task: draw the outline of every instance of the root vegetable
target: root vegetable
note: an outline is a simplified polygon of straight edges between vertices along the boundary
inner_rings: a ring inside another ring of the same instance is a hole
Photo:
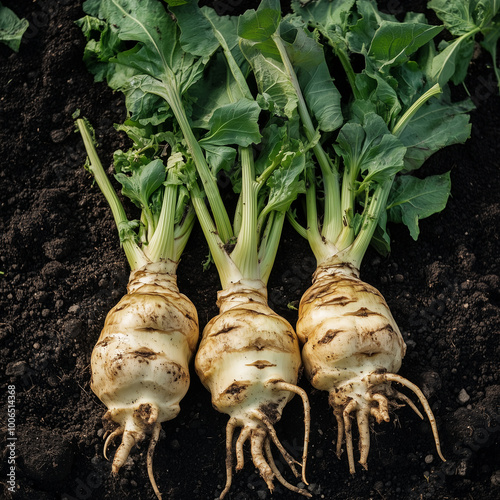
[[[224,497],[230,489],[234,464],[233,439],[235,428],[242,428],[236,443],[236,471],[243,468],[243,445],[250,440],[252,461],[272,492],[274,478],[289,489],[305,496],[311,496],[307,491],[289,483],[278,470],[271,453],[271,441],[275,444],[296,476],[301,475],[302,481],[307,484],[305,472],[310,423],[310,412],[307,394],[297,384],[301,361],[297,336],[289,323],[268,307],[266,283],[275,257],[284,218],[284,212],[294,196],[293,184],[301,169],[288,181],[290,190],[281,196],[272,188],[267,194],[283,197],[279,209],[271,209],[258,248],[257,213],[257,199],[261,184],[255,179],[252,151],[248,148],[240,148],[242,167],[241,218],[241,225],[235,246],[221,240],[205,204],[201,190],[197,185],[190,186],[193,203],[221,279],[222,289],[217,296],[220,314],[211,320],[204,329],[202,341],[195,360],[196,371],[203,383],[211,393],[213,406],[230,417],[226,430],[226,461],[227,481],[220,498]],[[296,462],[285,449],[277,437],[274,424],[281,419],[283,408],[295,393],[303,399],[305,429],[302,462]],[[295,468],[295,463],[301,464],[301,474]],[[296,160],[300,163],[304,160],[299,153]],[[262,212],[268,208],[264,201]],[[280,165],[277,161],[274,170]]]
[[[314,275],[313,284],[303,295],[299,307],[299,319],[297,323],[297,333],[303,346],[302,354],[307,376],[313,387],[329,392],[329,402],[333,409],[338,427],[337,454],[340,459],[343,441],[345,440],[350,472],[355,473],[352,431],[352,419],[355,415],[359,433],[360,464],[366,469],[370,445],[370,419],[375,419],[378,423],[390,421],[389,409],[398,407],[397,400],[406,403],[422,418],[421,414],[409,398],[392,387],[392,381],[411,389],[418,397],[430,421],[438,454],[444,460],[441,450],[435,418],[426,399],[418,387],[397,374],[406,350],[405,344],[398,327],[384,299],[378,290],[359,279],[358,271],[345,263],[319,266]]]
[[[178,290],[176,277],[177,263],[193,226],[194,214],[185,197],[180,195],[179,185],[171,182],[174,169],[170,168],[167,174],[161,160],[143,161],[143,175],[135,173],[137,192],[127,191],[132,198],[144,200],[143,212],[148,210],[148,226],[142,236],[145,244],[141,247],[137,242],[139,238],[132,230],[138,225],[128,221],[122,206],[103,169],[92,141],[90,129],[85,120],[77,119],[77,126],[82,135],[90,161],[88,167],[111,207],[131,269],[128,292],[108,314],[102,331],[91,355],[91,388],[108,409],[103,419],[113,430],[107,433],[103,452],[106,458],[109,445],[120,436],[121,442],[112,461],[112,473],[116,475],[126,461],[132,448],[150,434],[151,438],[147,456],[147,470],[153,488],[157,496],[161,498],[153,473],[153,453],[160,434],[161,423],[173,419],[180,411],[179,403],[188,390],[190,379],[188,366],[197,344],[199,333],[197,313],[191,301]],[[149,204],[153,195],[162,199],[160,214],[151,212]],[[184,204],[182,219],[176,222],[175,214],[178,203]],[[123,175],[122,182],[126,186],[130,177]]]
[[[105,455],[109,444],[118,436],[122,436],[122,441],[114,456],[112,467],[113,473],[117,473],[126,460],[132,447],[144,439],[146,434],[152,433],[156,438],[152,440],[151,454],[162,422],[175,418],[180,410],[179,403],[189,388],[189,361],[195,350],[198,337],[198,323],[196,310],[191,301],[178,290],[175,277],[164,263],[146,264],[146,265],[132,272],[128,286],[128,292],[108,314],[102,331],[91,357],[91,388],[108,409],[103,419],[119,424],[106,440]],[[148,463],[148,473],[152,474],[151,465]]]
[[[288,483],[278,470],[271,452],[270,441],[276,445],[296,476],[295,460],[288,453],[278,439],[274,425],[280,419],[286,403],[297,393],[304,401],[306,430],[301,469],[305,471],[309,417],[308,398],[304,391],[296,385],[301,361],[297,337],[290,323],[270,309],[267,303],[267,292],[264,283],[257,281],[242,280],[230,285],[218,294],[219,315],[215,317],[206,325],[196,359],[195,368],[202,382],[212,395],[212,404],[217,410],[230,416],[226,431],[226,457],[227,482],[221,498],[229,491],[234,463],[233,438],[236,427],[242,427],[236,443],[236,471],[244,467],[243,446],[249,440],[253,462],[272,492],[274,478],[291,490],[308,496],[307,492]]]

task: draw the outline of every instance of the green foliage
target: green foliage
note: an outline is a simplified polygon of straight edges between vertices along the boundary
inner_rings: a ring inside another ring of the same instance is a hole
[[[448,31],[457,38],[448,43],[443,43],[440,47],[441,51],[435,58],[432,65],[432,78],[439,83],[449,80],[456,84],[461,83],[464,79],[467,73],[468,66],[473,56],[474,50],[474,40],[480,33],[482,37],[481,45],[492,57],[492,61],[498,83],[500,87],[500,73],[497,63],[497,48],[500,35],[500,2],[496,0],[457,0],[452,2],[444,0],[431,0],[428,4],[429,8],[434,10]]]
[[[450,173],[440,175],[429,176],[423,179],[419,179],[415,177],[406,175],[400,176],[396,178],[395,182],[388,201],[388,212],[390,221],[398,223],[404,223],[408,228],[413,239],[417,240],[419,233],[418,221],[444,209],[448,199],[451,187]]]
[[[464,81],[475,35],[481,33],[483,47],[495,56],[498,37],[499,2],[482,0],[450,2],[431,0],[429,5],[443,22],[442,27],[429,24],[423,14],[408,12],[402,21],[379,10],[375,0],[341,0],[291,1],[293,13],[282,18],[280,0],[263,0],[256,10],[248,10],[240,16],[218,16],[213,9],[198,6],[198,0],[88,0],[83,4],[87,15],[78,22],[88,41],[83,58],[98,80],[106,80],[111,87],[125,94],[129,119],[117,128],[127,133],[134,145],[127,151],[115,152],[116,179],[122,184],[122,190],[142,211],[140,226],[133,223],[123,229],[125,237],[138,230],[141,242],[146,243],[159,222],[162,207],[167,201],[163,189],[176,189],[176,200],[171,208],[176,225],[181,222],[192,198],[219,271],[231,261],[247,271],[260,264],[268,275],[286,211],[301,235],[308,237],[317,256],[324,258],[333,251],[341,251],[344,258],[358,266],[370,241],[382,254],[391,250],[387,223],[404,223],[415,239],[419,233],[418,220],[444,209],[450,190],[450,175],[413,176],[430,156],[444,147],[464,142],[470,136],[469,113],[473,108],[471,101],[453,102],[447,85]],[[223,170],[240,198],[231,224],[215,179]],[[306,193],[307,229],[298,224],[292,202]],[[457,38],[437,46],[434,38],[445,28]],[[259,262],[249,255],[259,249]]]
[[[17,53],[19,50],[23,35],[29,26],[29,22],[25,19],[21,19],[10,9],[4,6],[0,2],[0,42],[5,44],[11,49]]]

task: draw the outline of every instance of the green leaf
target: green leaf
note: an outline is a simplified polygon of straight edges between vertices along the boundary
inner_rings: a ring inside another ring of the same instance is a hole
[[[156,87],[161,91],[164,87],[158,86],[158,82],[148,75],[140,75],[132,77],[126,75],[124,81],[119,83],[121,91],[125,94],[126,102],[126,106],[132,120],[139,122],[145,125],[149,123],[153,125],[157,125],[163,122],[172,116],[172,112],[162,97],[153,92]],[[119,73],[115,72],[114,79],[118,77]]]
[[[160,81],[165,85],[179,89],[181,94],[200,78],[205,63],[208,58],[196,58],[193,54],[187,53],[183,50],[179,41],[179,34],[177,25],[170,15],[159,1],[155,0],[87,0],[83,6],[85,12],[106,22],[120,40],[127,42],[140,42],[129,50],[116,52],[116,58],[111,57],[106,61],[112,66],[107,73],[108,77],[114,74],[118,69],[122,74],[122,85],[125,76],[146,75]],[[121,89],[120,80],[116,79],[115,84],[112,88]],[[124,66],[126,70],[114,66]]]
[[[343,157],[346,168],[359,170],[363,177],[363,183],[367,184],[371,182],[381,183],[393,176],[403,168],[403,160],[406,150],[400,140],[390,133],[382,118],[374,113],[366,113],[363,125],[356,123],[347,123],[340,130],[335,147],[336,152]]]
[[[279,0],[262,0],[257,10],[248,10],[239,17],[238,35],[242,38],[256,42],[264,42],[276,32],[281,18],[281,9]]]
[[[269,192],[267,205],[264,210],[266,214],[274,210],[275,211],[285,212],[300,193],[305,193],[305,186],[304,182],[300,177],[306,166],[305,155],[301,153],[289,152],[291,153],[285,154],[280,167],[273,172],[268,181]]]
[[[208,20],[202,13],[197,4],[199,0],[188,0],[174,5],[170,0],[168,3],[176,18],[181,31],[180,42],[183,50],[197,56],[209,57],[219,48],[219,43],[214,35],[212,26]]]
[[[165,0],[169,7],[175,7],[184,5],[188,3],[190,1],[188,0]]]
[[[296,113],[297,103],[297,96],[290,80],[286,72],[275,44],[270,40],[265,44],[261,43],[257,44],[245,39],[241,39],[240,44],[240,48],[253,69],[257,83],[258,90],[266,102],[268,107],[272,106],[274,114],[291,118]]]
[[[140,222],[137,220],[133,220],[129,221],[123,221],[119,223],[118,228],[119,238],[122,246],[126,241],[131,241],[135,243],[139,243],[139,239],[135,229],[140,226]]]
[[[329,0],[321,0],[306,3],[299,0],[292,0],[292,10],[308,23],[312,25],[321,26],[323,32],[332,32],[345,33],[349,24],[349,17],[356,2],[355,0],[337,0],[333,2]]]
[[[450,193],[451,187],[450,175],[449,172],[445,174],[432,176],[420,179],[407,175],[397,177],[389,196],[388,205],[389,220],[398,223],[404,223],[408,228],[413,239],[417,240],[419,233],[418,221],[435,213],[442,211],[445,207]]]
[[[349,31],[346,36],[350,50],[357,53],[365,53],[374,37],[376,31],[383,21],[387,21],[396,22],[397,20],[394,16],[380,12],[375,1],[371,0],[357,0],[356,5],[357,15],[356,22],[349,27]]]
[[[431,0],[428,4],[429,8],[433,9],[449,31],[458,38],[449,43],[435,59],[432,66],[432,75],[435,81],[441,84],[451,79],[455,84],[463,82],[467,73],[468,65],[473,56],[474,50],[474,37],[481,31],[486,42],[486,47],[493,55],[495,48],[488,44],[493,40],[495,45],[500,35],[490,33],[500,32],[500,27],[494,20],[500,9],[500,0],[456,0],[452,2],[444,0]]]
[[[428,8],[433,9],[449,31],[456,36],[461,36],[473,30],[477,27],[483,27],[490,22],[500,9],[500,1],[496,0],[431,0],[428,4]]]
[[[236,151],[234,148],[226,146],[215,145],[208,143],[201,143],[202,146],[206,153],[207,162],[210,166],[213,173],[217,174],[220,170],[229,171],[234,164],[236,157]]]
[[[370,244],[377,252],[383,256],[387,256],[390,252],[391,247],[390,244],[391,243],[390,236],[387,230],[387,212],[383,211],[380,216],[378,222],[371,240]]]
[[[447,83],[451,81],[455,84],[462,83],[467,75],[469,64],[474,52],[474,39],[455,39],[437,54],[432,61],[430,76],[431,80],[438,83],[443,87]]]
[[[403,160],[406,152],[406,148],[402,144],[398,138],[391,134],[385,134],[380,138],[373,141],[364,156],[361,165],[361,170],[364,174],[363,183],[366,184],[370,182],[382,183],[393,176],[402,169],[404,164]]]
[[[443,27],[417,23],[404,23],[388,21],[383,20],[374,35],[367,56],[376,61],[379,71],[385,72],[387,68],[407,62],[410,56],[419,48],[434,38],[438,33],[442,31]]]
[[[25,19],[21,19],[10,9],[4,6],[0,2],[0,42],[4,43],[13,51],[18,52],[21,44],[22,38],[30,23]]]
[[[471,127],[468,114],[474,107],[473,103],[469,100],[456,103],[451,103],[443,98],[430,100],[418,110],[406,127],[400,137],[401,142],[406,146],[407,152],[405,159],[405,171],[414,170],[420,168],[427,158],[439,150],[449,145],[463,143],[470,137]]]
[[[232,103],[244,97],[237,82],[228,74],[228,68],[223,53],[218,52],[213,58],[207,68],[203,78],[193,85],[189,91],[189,96],[193,98],[192,127],[197,128],[210,129],[210,120],[215,110],[221,107]]]
[[[137,206],[142,209],[148,208],[150,203],[150,197],[163,183],[166,177],[165,166],[161,160],[157,159],[152,161],[140,169],[134,170],[130,176],[120,173],[115,174],[115,178],[122,184],[122,194],[130,199]]]
[[[284,21],[280,26],[280,35],[285,42],[286,51],[297,75],[298,81],[310,112],[316,118],[320,130],[327,131],[333,131],[342,125],[343,119],[340,102],[340,94],[333,82],[326,62],[323,48],[302,25],[297,26]]]
[[[360,95],[360,99],[372,101],[379,115],[384,119],[385,123],[391,125],[400,113],[402,108],[397,91],[397,80],[390,76],[385,76],[381,74],[375,69],[369,66],[361,73],[356,74],[356,78],[355,83]]]
[[[259,143],[261,139],[258,123],[258,119],[260,112],[260,108],[257,102],[246,99],[242,99],[216,109],[213,114],[209,123],[210,129],[208,135],[199,141],[202,147],[207,144],[218,146],[234,144],[245,147],[253,143]]]

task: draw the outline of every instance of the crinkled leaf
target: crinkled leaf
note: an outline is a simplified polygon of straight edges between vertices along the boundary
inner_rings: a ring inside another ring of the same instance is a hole
[[[305,159],[305,155],[300,153],[290,153],[283,159],[281,168],[276,169],[268,180],[267,185],[269,188],[268,202],[265,210],[268,214],[271,210],[277,211],[286,211],[300,193],[305,193],[305,184],[301,177],[306,165]]]
[[[162,4],[156,0],[87,0],[83,6],[85,12],[106,22],[120,40],[131,42],[139,42],[139,44],[131,49],[123,52],[118,52],[116,59],[110,57],[108,61],[111,65],[117,64],[132,68],[135,75],[147,75],[161,81],[166,85],[173,86],[183,93],[195,82],[200,78],[206,58],[197,58],[192,54],[184,52],[180,45],[178,28],[175,22]],[[114,73],[113,67],[107,74]],[[116,85],[112,88],[121,88]]]
[[[13,51],[18,52],[21,44],[22,38],[30,23],[25,19],[21,19],[10,9],[4,6],[0,2],[0,42],[4,43]]]
[[[261,138],[258,125],[258,120],[260,108],[257,102],[247,99],[242,99],[216,109],[210,119],[209,125],[210,129],[208,135],[199,141],[203,148],[207,143],[213,146],[222,146],[231,144],[235,144],[245,147],[253,143],[259,143]]]
[[[377,112],[384,120],[387,124],[391,124],[400,113],[402,108],[397,92],[397,80],[391,76],[383,76],[371,67],[367,67],[362,73],[357,73],[355,82],[360,94],[360,99],[365,100],[370,100],[375,105]]]
[[[165,180],[166,173],[164,164],[161,160],[157,159],[152,161],[139,170],[134,170],[130,176],[120,173],[115,174],[115,178],[122,184],[122,194],[130,198],[133,203],[141,209],[149,206],[151,195],[162,185]]]
[[[220,171],[229,171],[232,167],[236,158],[236,151],[234,148],[227,146],[214,145],[210,143],[201,143],[201,145],[205,151],[207,161],[213,173],[216,174]]]
[[[428,8],[433,9],[449,31],[456,36],[460,36],[473,30],[474,28],[483,26],[489,22],[500,10],[500,0],[431,0],[428,4]]]
[[[126,241],[132,241],[137,244],[139,239],[135,229],[140,226],[140,222],[137,220],[132,220],[130,221],[123,221],[119,223],[118,228],[119,238],[122,245]]]
[[[279,2],[274,0],[267,0],[260,5],[258,10],[248,10],[241,16],[238,28],[238,34],[240,38],[240,49],[252,67],[260,94],[264,95],[267,106],[273,108],[274,113],[291,118],[296,111],[297,103],[297,97],[295,91],[282,62],[279,51],[271,37],[277,30],[281,16]]]
[[[332,2],[331,0],[320,0],[304,3],[299,0],[292,0],[292,10],[308,23],[322,28],[322,32],[337,31],[339,28],[343,33],[347,30],[349,23],[349,17],[356,2],[355,0],[337,0]]]
[[[303,19],[308,24],[318,29],[332,47],[337,54],[341,53],[348,57],[348,47],[346,39],[346,34],[348,30],[350,18],[355,4],[355,0],[339,0],[335,1],[325,0],[320,0],[303,4],[297,0],[293,0],[292,5],[293,11]]]
[[[292,118],[296,112],[297,106],[297,97],[295,91],[283,65],[278,51],[274,43],[270,40],[266,43],[255,43],[249,40],[241,39],[240,44],[240,48],[252,67],[256,79],[259,92],[264,97],[267,107],[272,107],[275,114]]]
[[[179,153],[175,153],[169,157],[170,163],[167,161],[167,178],[164,184],[173,184],[183,186],[189,190],[197,183],[197,176],[196,167],[190,158],[185,162],[185,157]]]
[[[408,228],[413,239],[417,240],[419,233],[418,221],[435,213],[442,211],[445,207],[449,196],[451,187],[450,174],[446,173],[441,175],[430,176],[423,179],[419,179],[412,176],[406,175],[400,176],[396,178],[389,196],[388,205],[388,216],[390,221],[398,223],[404,223]]]

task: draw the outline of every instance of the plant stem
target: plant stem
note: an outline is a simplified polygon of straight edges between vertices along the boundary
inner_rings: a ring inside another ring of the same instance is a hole
[[[192,230],[193,229],[196,216],[194,209],[192,205],[190,205],[183,219],[174,229],[174,249],[175,261],[178,262],[181,256],[186,245]]]
[[[242,204],[241,208],[242,212],[241,226],[235,248],[231,254],[231,258],[242,274],[244,278],[253,279],[259,279],[258,255],[257,251],[258,247],[257,230],[257,192],[255,180],[255,173],[252,150],[249,148],[240,148],[240,155],[242,167],[242,189],[241,194]]]
[[[165,186],[162,207],[157,227],[145,250],[146,255],[154,262],[161,260],[175,260],[176,257],[174,249],[174,224],[175,206],[177,194],[177,186],[170,184]]]
[[[307,225],[306,236],[318,263],[322,262],[332,254],[337,252],[336,248],[330,241],[323,237],[319,231],[318,224],[316,189],[314,174],[313,168],[308,168],[307,173],[306,202]]]
[[[198,186],[191,187],[191,199],[199,222],[202,229],[218,272],[221,283],[223,289],[227,288],[231,283],[238,281],[243,277],[224,248],[224,245],[217,233],[216,229],[205,202],[204,196]]]
[[[322,172],[325,194],[324,220],[323,222],[322,233],[325,238],[331,241],[335,240],[341,231],[340,202],[339,183],[338,172],[319,142],[315,140],[315,135],[316,131],[311,118],[296,75],[283,43],[279,35],[275,34],[273,38],[298,99],[298,111],[308,140],[315,145],[312,148]]]
[[[393,182],[394,178],[392,177],[376,187],[373,195],[364,213],[361,228],[352,245],[339,253],[339,257],[342,257],[342,262],[347,262],[359,270],[363,258],[370,243],[382,212],[386,210],[387,201]]]
[[[397,122],[393,128],[392,134],[399,138],[415,113],[419,110],[422,105],[432,97],[443,92],[442,91],[440,85],[436,83],[436,84],[419,97]]]
[[[77,127],[82,137],[86,151],[90,161],[89,170],[94,177],[101,191],[104,195],[110,207],[119,233],[123,224],[128,224],[128,220],[122,205],[104,170],[94,145],[94,142],[88,126],[84,119],[78,118],[76,122]],[[135,242],[130,239],[125,239],[122,243],[127,259],[132,270],[139,268],[146,264],[148,261],[143,252]]]
[[[281,236],[283,226],[286,214],[282,211],[278,212],[273,211],[270,215],[265,231],[265,236],[261,243],[260,274],[260,278],[266,285],[267,283],[274,264]]]
[[[192,157],[195,164],[212,211],[216,227],[220,237],[224,243],[229,242],[233,235],[231,224],[219,192],[216,179],[209,167],[199,144],[193,133],[182,102],[178,89],[172,87],[164,82],[164,92],[157,92],[157,94],[164,98],[171,108],[182,131]]]

